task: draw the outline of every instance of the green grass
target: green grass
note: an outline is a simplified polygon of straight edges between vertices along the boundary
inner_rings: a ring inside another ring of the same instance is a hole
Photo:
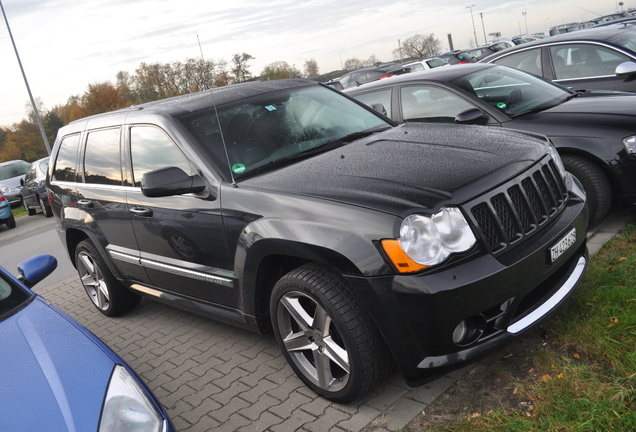
[[[424,431],[467,432],[527,431],[584,432],[636,432],[636,222],[632,221],[591,259],[585,277],[570,301],[542,326],[548,333],[549,344],[536,355],[533,363],[537,365],[536,378],[519,384],[519,390],[530,403],[514,411],[501,410],[473,418],[458,419],[454,424],[425,428]]]
[[[22,206],[18,206],[20,207],[12,208],[11,210],[14,217],[17,218],[23,216],[24,216],[27,214],[25,208]]]

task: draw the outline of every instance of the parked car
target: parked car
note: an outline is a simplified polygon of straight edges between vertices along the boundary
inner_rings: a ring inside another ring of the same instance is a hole
[[[449,66],[449,63],[445,60],[438,57],[430,57],[418,61],[414,61],[405,63],[404,67],[410,68],[412,72],[422,70],[427,70],[439,67]]]
[[[344,88],[344,87],[341,82],[337,80],[333,80],[333,81],[322,83],[326,86],[333,88],[337,90],[343,90]]]
[[[134,307],[142,295],[259,332],[272,331],[292,369],[317,395],[344,403],[372,391],[397,364],[408,383],[415,384],[505,344],[542,319],[574,289],[586,266],[587,207],[581,185],[564,171],[556,151],[543,136],[478,126],[396,124],[339,92],[312,81],[299,79],[244,83],[150,103],[75,121],[60,129],[54,145],[47,183],[59,235],[91,300],[101,313],[113,317]]]
[[[374,66],[362,68],[345,74],[338,79],[344,89],[369,82],[403,74],[412,71],[399,63],[386,63]]]
[[[41,254],[21,263],[18,268],[20,276],[16,278],[0,267],[0,362],[3,372],[0,376],[0,401],[3,411],[0,421],[0,431],[129,431],[168,432],[174,430],[169,418],[159,402],[137,374],[114,352],[99,339],[72,318],[29,289],[50,274],[58,266],[55,257]]]
[[[13,160],[0,163],[0,190],[4,195],[6,199],[10,202],[11,206],[16,206],[20,204],[20,181],[24,179],[25,174],[30,164],[22,160]]]
[[[591,223],[597,223],[608,214],[613,197],[627,205],[636,204],[636,95],[623,96],[583,97],[560,86],[518,70],[502,66],[483,64],[477,64],[459,68],[448,68],[421,73],[415,73],[386,82],[370,84],[346,91],[347,94],[369,105],[380,104],[391,119],[400,122],[474,123],[546,134],[559,151],[566,169],[581,181],[587,193]]]
[[[9,230],[16,227],[16,222],[11,210],[11,207],[9,202],[0,191],[0,224],[5,224]]]
[[[445,53],[438,56],[440,58],[446,61],[449,65],[464,64],[473,63],[477,61],[477,59],[467,51],[453,51],[451,52]]]
[[[49,157],[45,157],[34,162],[29,167],[24,178],[21,182],[21,186],[20,195],[22,204],[29,216],[36,214],[38,208],[46,218],[51,217],[52,213],[46,190],[46,174],[48,170],[49,161]]]
[[[493,54],[479,61],[486,63],[492,63],[509,66],[546,78],[576,91],[597,90],[612,90],[636,92],[636,24],[616,24],[595,28],[591,28],[563,34],[516,46]]]

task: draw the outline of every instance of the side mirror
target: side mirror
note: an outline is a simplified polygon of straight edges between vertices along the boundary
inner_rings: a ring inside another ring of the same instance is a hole
[[[52,273],[57,268],[57,262],[56,258],[50,255],[37,255],[24,261],[18,265],[18,269],[19,275],[18,279],[30,288],[32,287]]]
[[[456,115],[454,122],[457,124],[475,124],[473,125],[486,124],[488,121],[488,117],[484,112],[477,108],[471,108]]]
[[[153,170],[143,174],[141,182],[142,193],[148,197],[161,197],[201,192],[207,187],[202,178],[197,174],[190,176],[181,169],[177,167],[167,167]]]
[[[370,105],[372,109],[384,115],[385,116],[387,116],[387,112],[383,104],[379,103],[374,103]]]
[[[636,74],[636,62],[629,61],[621,63],[617,66],[615,72],[617,76],[627,76]]]

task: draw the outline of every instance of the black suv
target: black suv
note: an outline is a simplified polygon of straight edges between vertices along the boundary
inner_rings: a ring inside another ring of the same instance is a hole
[[[305,79],[241,84],[150,103],[76,121],[61,129],[55,142],[47,183],[60,236],[91,300],[101,312],[112,317],[134,307],[142,295],[260,332],[273,331],[290,365],[311,389],[328,399],[345,403],[376,388],[396,362],[408,383],[418,384],[446,367],[455,367],[507,342],[543,318],[573,291],[586,267],[587,206],[580,184],[566,173],[552,145],[542,136],[477,126],[405,124],[399,126],[339,92]]]

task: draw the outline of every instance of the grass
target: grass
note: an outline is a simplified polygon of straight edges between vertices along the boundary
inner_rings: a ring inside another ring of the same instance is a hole
[[[27,214],[25,209],[23,206],[19,206],[11,209],[13,216],[16,218],[23,216],[24,216]]]
[[[542,326],[548,333],[549,343],[534,358],[535,372],[527,381],[518,383],[518,390],[528,402],[514,411],[496,410],[484,415],[458,419],[455,423],[424,428],[423,431],[464,432],[533,431],[576,432],[631,432],[636,431],[636,221],[632,221],[591,259],[585,277],[570,301]]]

